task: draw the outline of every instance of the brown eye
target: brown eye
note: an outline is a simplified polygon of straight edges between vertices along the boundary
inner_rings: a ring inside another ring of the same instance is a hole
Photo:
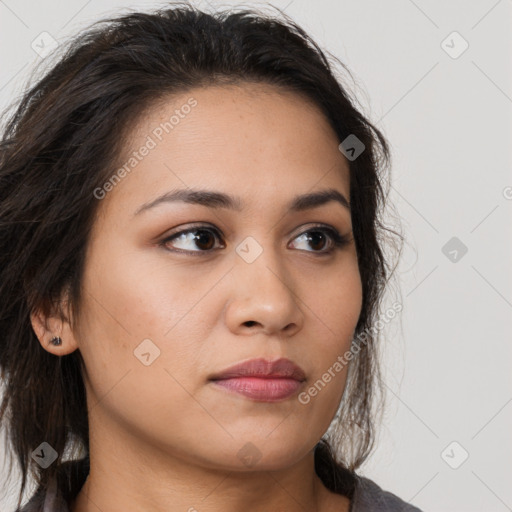
[[[161,242],[161,245],[166,247],[170,245],[179,252],[205,252],[213,250],[215,247],[215,240],[220,238],[218,233],[214,230],[207,228],[201,227],[199,228],[193,228],[181,231],[172,235]]]
[[[215,245],[216,240],[221,241],[222,237],[216,229],[202,226],[198,226],[177,232],[163,240],[159,244],[168,250],[173,252],[195,254],[207,253],[211,252],[217,248],[225,248],[224,244]],[[305,246],[304,251],[315,253],[322,255],[330,254],[335,250],[343,247],[348,244],[350,240],[348,236],[342,236],[338,231],[333,228],[322,226],[312,228],[300,234],[294,239],[293,248],[303,249],[297,246],[301,243]]]
[[[313,251],[305,249],[309,252],[317,252],[320,254],[326,254],[331,253],[334,249],[344,247],[349,241],[349,237],[340,235],[338,231],[334,229],[325,227],[322,227],[309,230],[300,234],[295,240],[303,241],[305,246],[306,245],[313,248]],[[298,245],[295,241],[294,246]]]
[[[308,241],[315,250],[321,250],[328,246],[328,238],[325,233],[318,231],[312,231],[307,237]]]

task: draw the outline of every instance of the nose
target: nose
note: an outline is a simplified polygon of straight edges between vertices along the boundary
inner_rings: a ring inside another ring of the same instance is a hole
[[[250,263],[237,254],[231,274],[230,296],[225,309],[225,321],[229,329],[236,334],[264,334],[268,336],[287,337],[291,336],[302,329],[304,316],[300,307],[301,301],[297,294],[297,287],[284,267],[283,258],[273,250],[267,246],[255,260]]]

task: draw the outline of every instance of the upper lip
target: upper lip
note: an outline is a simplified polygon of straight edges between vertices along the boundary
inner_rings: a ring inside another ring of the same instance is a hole
[[[243,377],[252,376],[264,378],[291,378],[300,381],[306,380],[305,374],[301,367],[297,365],[288,359],[282,358],[272,361],[261,358],[240,362],[212,376],[209,380],[218,380],[236,377]]]

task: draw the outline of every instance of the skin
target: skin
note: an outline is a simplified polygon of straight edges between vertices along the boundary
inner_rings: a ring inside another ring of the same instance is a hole
[[[276,511],[348,511],[349,499],[327,490],[314,470],[313,449],[334,418],[345,387],[346,366],[305,406],[296,396],[274,403],[259,402],[218,388],[207,379],[235,363],[259,357],[290,359],[303,368],[307,378],[300,391],[309,389],[349,347],[362,306],[362,289],[349,209],[334,201],[299,213],[288,213],[285,206],[294,196],[332,187],[349,199],[349,164],[338,148],[339,140],[320,110],[301,96],[269,85],[244,83],[196,89],[169,98],[150,109],[137,121],[126,143],[126,157],[145,143],[149,134],[193,96],[198,103],[150,153],[101,200],[86,256],[82,313],[74,326],[59,317],[32,316],[32,325],[44,348],[59,357],[79,349],[85,361],[92,471],[71,507],[72,512],[125,511],[251,512]],[[241,197],[242,212],[181,202],[163,203],[134,216],[136,209],[171,189],[188,187],[214,190]],[[319,222],[349,236],[348,244],[323,255],[331,246],[330,237],[310,242],[300,235],[312,231]],[[203,244],[181,237],[159,247],[158,242],[194,224],[221,231],[218,239],[213,231]],[[133,352],[148,337],[160,349],[160,356],[146,367]],[[264,251],[250,264],[235,250],[250,235]],[[245,445],[260,457],[250,468],[237,453]],[[54,334],[63,338],[61,347],[48,344]]]

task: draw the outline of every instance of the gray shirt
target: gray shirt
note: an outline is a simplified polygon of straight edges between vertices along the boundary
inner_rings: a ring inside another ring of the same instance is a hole
[[[357,476],[353,495],[350,504],[349,512],[422,512],[420,509],[404,501],[394,494],[380,488],[376,483],[369,479],[361,476]],[[75,474],[75,481],[73,485],[75,492],[59,488],[55,479],[51,481],[47,490],[43,492],[39,489],[26,504],[14,512],[70,512],[69,505],[85,481],[87,474],[85,466],[74,461],[65,463],[68,468],[74,467],[71,473]],[[67,502],[64,496],[64,490],[69,497]]]

